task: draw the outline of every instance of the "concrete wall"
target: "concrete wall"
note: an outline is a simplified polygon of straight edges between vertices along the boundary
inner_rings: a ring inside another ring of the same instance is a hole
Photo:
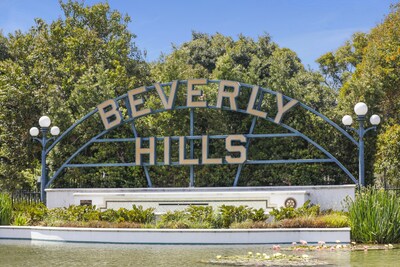
[[[322,210],[329,209],[340,210],[344,209],[343,200],[348,196],[354,199],[355,191],[355,185],[337,185],[333,186],[299,186],[255,187],[208,188],[157,188],[135,189],[101,189],[97,188],[89,189],[47,189],[47,205],[49,208],[60,207],[67,207],[71,205],[79,205],[85,203],[90,203],[102,209],[112,208],[117,209],[121,207],[130,208],[133,204],[137,205],[141,205],[145,208],[154,207],[156,213],[163,213],[169,210],[178,210],[183,209],[189,205],[207,205],[215,207],[223,205],[245,205],[256,208],[263,208],[268,211],[274,207],[280,207],[285,205],[285,201],[289,198],[293,198],[296,202],[298,207],[304,204],[308,199],[314,204],[320,204]]]
[[[0,239],[19,239],[49,241],[76,242],[120,243],[139,244],[288,244],[305,240],[309,243],[316,243],[323,240],[327,243],[335,243],[338,239],[343,243],[350,243],[350,228],[321,228],[273,229],[223,229],[219,230],[207,229],[121,229],[81,228],[35,227],[0,226]]]

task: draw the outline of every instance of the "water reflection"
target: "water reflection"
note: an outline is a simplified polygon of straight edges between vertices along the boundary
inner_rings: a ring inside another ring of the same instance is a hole
[[[149,245],[125,245],[103,244],[64,243],[52,242],[24,241],[6,240],[0,240],[0,266],[109,266],[168,267],[182,266],[199,267],[216,266],[199,262],[202,260],[214,259],[216,255],[245,255],[249,251],[272,254],[271,245],[247,246],[235,245],[227,246],[203,246]],[[400,259],[400,250],[390,250],[386,251],[351,252],[347,251],[320,251],[306,252],[311,256],[319,259],[335,266],[396,266]]]

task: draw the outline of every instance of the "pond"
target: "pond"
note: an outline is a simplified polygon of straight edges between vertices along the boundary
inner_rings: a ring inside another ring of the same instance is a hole
[[[170,245],[123,245],[101,244],[68,243],[10,240],[0,240],[0,266],[84,266],[130,266],[151,267],[182,266],[199,267],[216,266],[216,265],[201,263],[202,260],[210,260],[215,259],[217,255],[245,255],[248,251],[273,254],[272,245],[243,246],[243,245],[206,246]],[[396,266],[400,260],[400,249],[392,249],[394,250],[366,251],[318,251],[306,252],[310,257],[319,259],[327,263],[331,266]],[[295,252],[282,252],[285,253],[297,253]]]

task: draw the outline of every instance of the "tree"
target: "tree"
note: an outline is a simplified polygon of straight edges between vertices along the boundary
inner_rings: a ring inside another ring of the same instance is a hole
[[[31,187],[35,183],[40,155],[39,146],[31,141],[28,132],[29,127],[36,125],[39,117],[44,114],[48,114],[56,125],[65,130],[72,124],[94,108],[102,101],[122,94],[131,88],[148,83],[148,66],[144,61],[140,52],[133,42],[135,35],[129,32],[127,27],[130,20],[129,16],[122,16],[120,12],[111,10],[108,4],[96,4],[92,6],[85,6],[83,2],[60,2],[64,17],[49,24],[40,19],[36,19],[36,23],[26,34],[19,31],[6,37],[0,36],[0,118],[0,155],[1,159],[0,176],[0,186],[9,189]],[[49,160],[51,169],[56,168],[63,159],[97,132],[99,125],[89,121],[86,125],[75,132],[51,154]],[[110,185],[123,186],[126,182],[141,186],[143,181],[128,181],[122,177],[135,171],[127,169],[118,173],[111,171],[111,178],[105,170],[83,170],[80,176],[85,177],[78,182],[82,187],[103,183],[97,180],[105,177]],[[101,159],[104,149],[100,146],[93,146],[92,150],[82,154],[81,160],[88,161],[85,155],[95,155],[95,159]],[[76,175],[74,170],[66,173],[65,177],[59,184],[68,184]],[[114,151],[118,150],[118,146],[113,146]]]
[[[392,187],[396,188],[400,188],[400,124],[395,124],[386,126],[384,130],[379,136],[377,142],[377,153],[375,166],[375,170],[378,175],[380,179],[378,180],[380,185]]]

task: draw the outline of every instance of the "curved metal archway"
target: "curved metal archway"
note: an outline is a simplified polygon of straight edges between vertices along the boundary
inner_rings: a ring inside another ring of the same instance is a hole
[[[249,139],[246,144],[247,149],[252,138],[291,137],[295,136],[300,137],[312,145],[324,154],[327,158],[319,159],[299,159],[277,160],[248,160],[244,163],[239,165],[234,179],[233,186],[237,186],[243,166],[246,164],[279,164],[302,163],[325,163],[329,162],[334,163],[345,172],[348,177],[356,184],[359,183],[346,167],[330,153],[324,148],[309,137],[297,130],[281,122],[277,123],[271,117],[261,118],[248,113],[247,110],[241,109],[232,110],[231,108],[225,107],[208,106],[205,108],[233,111],[254,116],[248,133],[243,135]],[[71,164],[71,161],[85,149],[94,143],[105,142],[134,142],[139,136],[135,126],[135,120],[138,118],[133,118],[129,113],[129,119],[124,120],[121,124],[101,132],[75,151],[55,172],[45,186],[47,189],[60,175],[66,168],[99,167],[115,167],[138,166],[136,163],[105,163],[83,164]],[[256,123],[259,118],[279,125],[290,132],[289,133],[271,134],[253,134]],[[190,109],[190,136],[186,137],[190,140],[190,155],[193,159],[193,140],[202,138],[194,135],[194,108],[186,106],[176,106],[171,109],[165,109],[165,108],[154,110],[149,114],[144,115],[155,114],[172,110],[177,110]],[[104,139],[102,137],[112,130],[126,123],[130,123],[134,138]],[[353,143],[358,146],[357,141],[342,128],[332,121],[320,113],[298,101],[298,105],[322,119],[341,133]],[[46,151],[46,155],[62,140],[79,125],[98,112],[97,107],[75,123],[51,144]],[[267,89],[259,87],[259,94],[256,104],[260,109],[264,94],[278,95],[277,92]],[[140,165],[144,168],[147,181],[149,187],[152,187],[152,182],[147,168],[150,164],[144,163]],[[192,164],[190,167],[190,186],[194,186],[194,168]],[[114,99],[116,101],[120,101],[129,102],[127,93]],[[248,88],[252,89],[254,85],[239,83],[240,88]],[[216,135],[208,137],[211,139],[225,138],[227,135]],[[219,84],[221,80],[208,80],[206,84]],[[147,86],[146,92],[154,90],[156,86]],[[287,101],[295,100],[283,94],[283,98]],[[178,81],[178,85],[187,84],[187,81]],[[172,82],[161,84],[161,86],[171,86]],[[179,137],[171,137],[172,141]],[[157,165],[165,165],[162,163],[157,163]],[[178,165],[176,162],[170,165]]]

